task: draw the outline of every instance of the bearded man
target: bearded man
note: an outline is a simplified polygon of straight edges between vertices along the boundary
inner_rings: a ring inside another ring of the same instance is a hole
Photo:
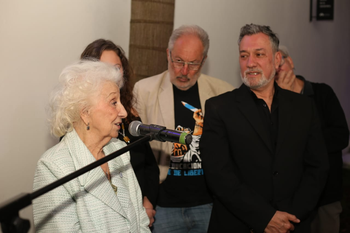
[[[306,97],[280,88],[274,81],[275,74],[282,60],[281,55],[278,51],[279,39],[270,27],[251,24],[242,27],[239,39],[239,60],[243,84],[240,88],[207,100],[205,107],[206,112],[202,137],[200,143],[200,148],[205,177],[209,188],[214,195],[213,208],[208,232],[291,232],[310,232],[310,223],[316,208],[317,202],[326,182],[328,167],[327,154],[315,106],[312,100]]]
[[[161,74],[140,80],[135,84],[134,91],[137,101],[136,108],[144,124],[155,124],[165,126],[169,129],[185,129],[193,134],[193,143],[187,146],[165,142],[152,141],[150,144],[160,168],[160,177],[159,196],[157,202],[155,221],[152,232],[159,233],[207,232],[212,206],[212,197],[206,185],[201,162],[201,157],[198,145],[202,132],[205,101],[209,98],[232,90],[233,86],[222,80],[202,74],[201,69],[207,58],[209,47],[209,37],[206,31],[197,25],[184,25],[174,30],[169,40],[167,51],[168,69]]]

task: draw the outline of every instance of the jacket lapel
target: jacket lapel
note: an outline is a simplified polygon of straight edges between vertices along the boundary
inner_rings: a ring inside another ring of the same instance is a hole
[[[278,109],[279,107],[278,128],[278,133],[276,150],[276,154],[278,153],[284,140],[289,132],[290,123],[291,121],[293,112],[292,107],[292,100],[287,98],[283,93],[284,90],[279,89],[279,97],[278,95],[279,100]]]
[[[84,189],[93,196],[101,201],[106,204],[106,208],[110,207],[112,209],[127,218],[127,216],[117,198],[112,188],[101,167],[97,167],[78,177],[79,182]],[[96,161],[96,160],[74,130],[68,134],[67,143],[73,159],[77,170],[90,164]]]
[[[163,80],[161,86],[160,84],[159,97],[159,107],[162,119],[165,125],[164,126],[170,129],[174,128],[175,126],[174,113],[174,100],[172,83],[170,81],[170,77],[169,72],[165,72]]]
[[[270,136],[268,135],[268,131],[265,129],[261,118],[255,103],[248,88],[242,84],[238,90],[237,91],[237,98],[236,100],[239,108],[242,113],[247,120],[252,126],[261,139],[272,153],[273,153],[273,151],[271,147]]]
[[[175,126],[174,113],[174,102],[173,87],[171,82],[170,81],[170,77],[169,72],[165,72],[163,80],[161,86],[160,84],[159,97],[159,108],[161,112],[162,118],[163,121],[166,127],[171,129],[172,128],[177,127]],[[208,84],[201,78],[202,73],[198,79],[198,84],[199,94],[201,105],[201,109],[204,116],[205,113],[205,101],[210,98],[214,96],[215,96],[215,94]]]
[[[106,208],[109,207],[126,218],[127,218],[127,216],[120,203],[116,195],[116,194],[112,188],[110,183],[108,180],[100,167],[93,169],[87,178],[85,184],[82,184],[87,192],[88,192],[96,198],[106,204]],[[111,174],[115,175],[111,170]]]
[[[205,114],[205,104],[206,100],[207,100],[212,97],[215,96],[215,92],[214,94],[213,91],[207,83],[203,81],[202,74],[201,75],[198,79],[198,86],[200,101],[201,105],[201,109],[204,116]]]

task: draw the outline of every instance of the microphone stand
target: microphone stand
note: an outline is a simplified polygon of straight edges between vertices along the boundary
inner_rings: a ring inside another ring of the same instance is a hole
[[[24,208],[32,204],[32,200],[77,177],[115,158],[128,151],[132,148],[136,146],[145,142],[153,140],[157,137],[156,133],[150,133],[141,138],[134,142],[116,151],[103,158],[96,161],[56,181],[31,193],[23,193],[16,196],[0,204],[0,218],[1,228],[4,233],[24,233],[28,232],[30,228],[30,224],[29,220],[23,219],[19,217],[19,211]]]

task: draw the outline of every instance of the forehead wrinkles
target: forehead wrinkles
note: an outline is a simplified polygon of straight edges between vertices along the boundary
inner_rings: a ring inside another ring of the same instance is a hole
[[[102,97],[107,98],[112,95],[115,94],[119,94],[119,88],[117,84],[113,82],[107,81],[102,86],[99,91],[98,96]]]
[[[174,45],[173,50],[172,52],[173,56],[179,57],[183,59],[188,61],[201,59],[204,47],[203,47],[202,43],[198,37],[191,35],[185,35],[177,39]]]
[[[273,51],[271,42],[268,36],[262,33],[258,33],[258,34],[244,36],[242,39],[240,44],[239,45],[239,50],[242,51],[242,50],[249,51],[253,51],[259,49],[263,49],[268,52],[271,51],[272,54],[272,50]]]

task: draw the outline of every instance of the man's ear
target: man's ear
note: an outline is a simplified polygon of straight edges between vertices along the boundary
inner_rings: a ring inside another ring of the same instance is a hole
[[[274,66],[275,64],[275,69],[278,70],[282,60],[282,55],[280,51],[277,51],[275,54],[275,62]]]
[[[170,62],[171,59],[170,58],[170,53],[169,49],[166,49],[167,54],[167,58]]]
[[[202,62],[202,66],[203,66],[207,58],[207,56],[205,56]]]

